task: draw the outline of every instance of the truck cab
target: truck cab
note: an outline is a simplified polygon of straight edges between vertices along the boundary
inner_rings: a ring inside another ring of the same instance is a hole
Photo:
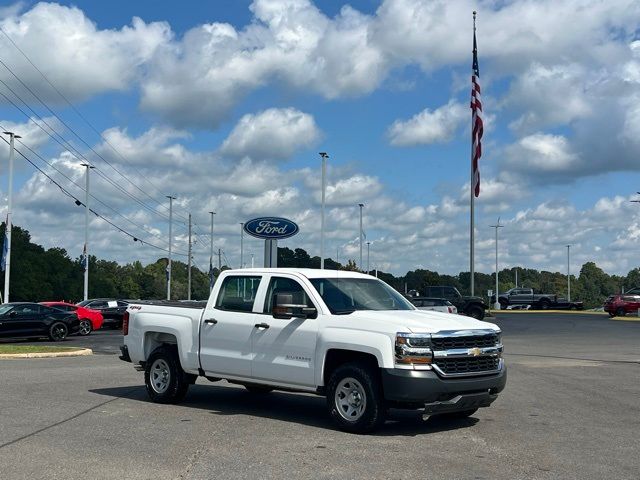
[[[502,355],[501,331],[496,325],[452,314],[418,310],[392,287],[371,276],[354,272],[302,269],[265,269],[228,270],[221,274],[204,309],[175,304],[154,305],[146,303],[130,304],[125,321],[123,357],[144,371],[147,390],[153,401],[167,403],[179,402],[186,394],[189,385],[199,377],[239,384],[256,393],[265,393],[274,389],[307,392],[326,396],[328,413],[343,430],[366,433],[380,426],[389,407],[421,408],[425,415],[472,415],[477,408],[489,406],[506,384],[506,369]]]

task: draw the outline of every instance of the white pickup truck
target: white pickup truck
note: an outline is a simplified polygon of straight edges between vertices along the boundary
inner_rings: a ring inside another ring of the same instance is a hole
[[[328,413],[343,430],[368,433],[381,425],[389,408],[421,409],[425,415],[464,417],[493,402],[506,383],[506,369],[502,355],[501,331],[496,325],[457,315],[419,310],[387,284],[368,275],[345,271],[263,268],[224,271],[217,281],[206,306],[202,308],[176,303],[171,304],[133,303],[129,305],[123,324],[124,342],[121,358],[145,373],[146,388],[151,400],[162,403],[176,403],[183,399],[189,387],[199,376],[215,382],[223,379],[246,387],[251,393],[265,393],[275,389],[316,393],[327,397]]]

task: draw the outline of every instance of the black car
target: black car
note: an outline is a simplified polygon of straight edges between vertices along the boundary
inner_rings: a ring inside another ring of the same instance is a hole
[[[68,334],[77,333],[79,329],[80,323],[76,314],[41,305],[37,303],[15,302],[0,305],[0,337],[4,338],[27,337],[32,338],[47,337],[53,341],[63,341]]]
[[[108,298],[99,298],[97,299],[90,299],[77,303],[77,305],[99,311],[103,316],[103,324],[102,328],[113,328],[117,329],[122,327],[123,318],[129,304],[129,303],[123,300],[119,300]]]
[[[427,286],[425,289],[425,297],[431,297],[444,298],[456,306],[459,313],[481,320],[484,318],[487,306],[482,298],[473,296],[463,296],[455,287],[449,286]]]

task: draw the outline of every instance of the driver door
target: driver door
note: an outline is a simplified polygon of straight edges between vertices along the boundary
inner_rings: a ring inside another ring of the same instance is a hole
[[[279,293],[292,293],[295,303],[317,308],[311,300],[309,294],[296,278],[283,275],[270,277],[260,322],[268,327],[256,328],[252,331],[252,348],[254,355],[252,366],[252,376],[256,379],[284,384],[308,387],[315,386],[314,371],[316,367],[315,362],[315,355],[318,330],[318,320],[310,318],[277,319],[273,317],[271,312],[274,296]]]

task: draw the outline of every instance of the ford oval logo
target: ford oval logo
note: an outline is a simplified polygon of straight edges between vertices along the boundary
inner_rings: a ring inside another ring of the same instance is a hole
[[[253,219],[245,223],[244,227],[244,231],[250,235],[258,238],[267,239],[281,239],[288,238],[298,233],[299,229],[298,225],[292,221],[284,218],[274,217],[263,217],[259,218]]]

